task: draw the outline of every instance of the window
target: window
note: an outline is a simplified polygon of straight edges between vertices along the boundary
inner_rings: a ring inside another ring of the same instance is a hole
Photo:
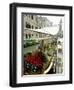
[[[32,30],[34,28],[32,24]]]
[[[28,35],[26,33],[26,38],[28,38]]]
[[[58,52],[61,53],[62,53],[62,49],[58,49]]]
[[[41,27],[38,28],[41,29]]]
[[[31,15],[31,19],[33,19],[33,15]]]
[[[35,29],[38,29],[38,27],[35,27]]]
[[[31,25],[27,23],[26,24],[26,28],[31,28]]]
[[[33,34],[32,35],[33,37]]]
[[[59,41],[58,40],[58,44],[61,45],[61,42]]]

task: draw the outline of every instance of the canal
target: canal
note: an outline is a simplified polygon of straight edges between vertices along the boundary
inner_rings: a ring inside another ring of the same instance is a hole
[[[37,44],[24,48],[24,54],[35,51],[38,47],[39,45],[40,44]]]

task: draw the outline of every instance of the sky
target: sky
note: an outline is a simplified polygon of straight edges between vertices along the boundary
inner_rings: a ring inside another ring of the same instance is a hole
[[[54,25],[58,25],[61,19],[62,19],[62,30],[64,31],[65,18],[64,16],[41,16],[43,17],[47,17],[48,20],[54,23],[52,24]]]
[[[52,24],[59,24],[59,23],[62,18],[62,22],[64,22],[64,16],[41,16],[43,17],[47,17],[48,20],[52,22],[54,23]]]

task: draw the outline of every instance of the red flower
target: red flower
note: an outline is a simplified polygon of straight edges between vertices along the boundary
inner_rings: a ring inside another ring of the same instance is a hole
[[[36,66],[40,68],[41,66],[42,68],[42,62],[41,57],[40,57],[38,52],[37,51],[34,55],[30,55],[26,56],[26,60],[28,63],[34,65],[32,66]]]

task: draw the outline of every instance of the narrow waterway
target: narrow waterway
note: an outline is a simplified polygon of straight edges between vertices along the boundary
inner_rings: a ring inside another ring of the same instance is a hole
[[[37,45],[34,45],[24,48],[24,54],[29,53],[27,52],[32,52],[36,50],[38,48],[39,44],[35,44]]]

